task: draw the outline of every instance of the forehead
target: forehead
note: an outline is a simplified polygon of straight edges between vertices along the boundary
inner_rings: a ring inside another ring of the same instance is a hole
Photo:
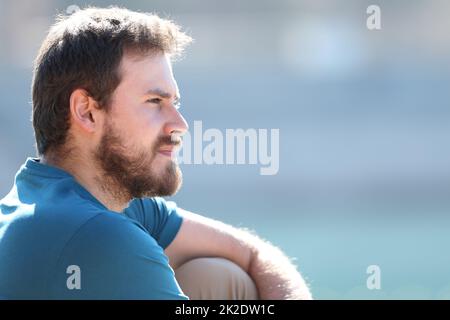
[[[121,80],[120,86],[124,86],[130,90],[136,90],[144,92],[154,88],[159,88],[174,95],[178,93],[178,88],[173,75],[170,58],[167,54],[159,53],[146,54],[145,56],[136,54],[126,53],[122,59],[119,69]]]

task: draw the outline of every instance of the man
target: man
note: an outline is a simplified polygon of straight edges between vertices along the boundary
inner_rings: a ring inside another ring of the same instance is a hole
[[[17,173],[12,190],[0,203],[0,296],[7,299],[188,299],[310,299],[310,293],[300,274],[281,251],[247,232],[181,209],[159,197],[175,194],[181,185],[181,173],[174,155],[181,145],[181,136],[189,129],[178,109],[180,97],[178,88],[172,73],[171,61],[182,52],[191,39],[173,23],[155,16],[117,8],[89,8],[59,19],[52,27],[43,43],[36,60],[32,88],[34,129],[39,158],[29,158]]]

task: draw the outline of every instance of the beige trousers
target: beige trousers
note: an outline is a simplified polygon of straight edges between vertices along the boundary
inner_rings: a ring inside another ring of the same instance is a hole
[[[175,270],[176,278],[184,293],[192,300],[258,300],[258,295],[257,289],[253,281],[244,270],[237,265],[230,261],[222,258],[199,258],[188,261]]]

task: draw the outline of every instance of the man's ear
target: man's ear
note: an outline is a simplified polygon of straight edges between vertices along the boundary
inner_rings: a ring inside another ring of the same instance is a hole
[[[74,125],[83,130],[92,133],[99,127],[99,123],[98,119],[99,111],[97,103],[89,94],[86,90],[82,89],[77,89],[72,92],[70,99],[70,106],[71,120]]]

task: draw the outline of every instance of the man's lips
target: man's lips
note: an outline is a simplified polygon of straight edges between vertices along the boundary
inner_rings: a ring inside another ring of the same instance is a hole
[[[176,146],[169,146],[171,147],[166,147],[158,149],[158,152],[163,155],[170,157],[173,155],[177,148]]]
[[[170,157],[172,157],[172,151],[168,150],[159,150],[158,152],[163,155]]]

